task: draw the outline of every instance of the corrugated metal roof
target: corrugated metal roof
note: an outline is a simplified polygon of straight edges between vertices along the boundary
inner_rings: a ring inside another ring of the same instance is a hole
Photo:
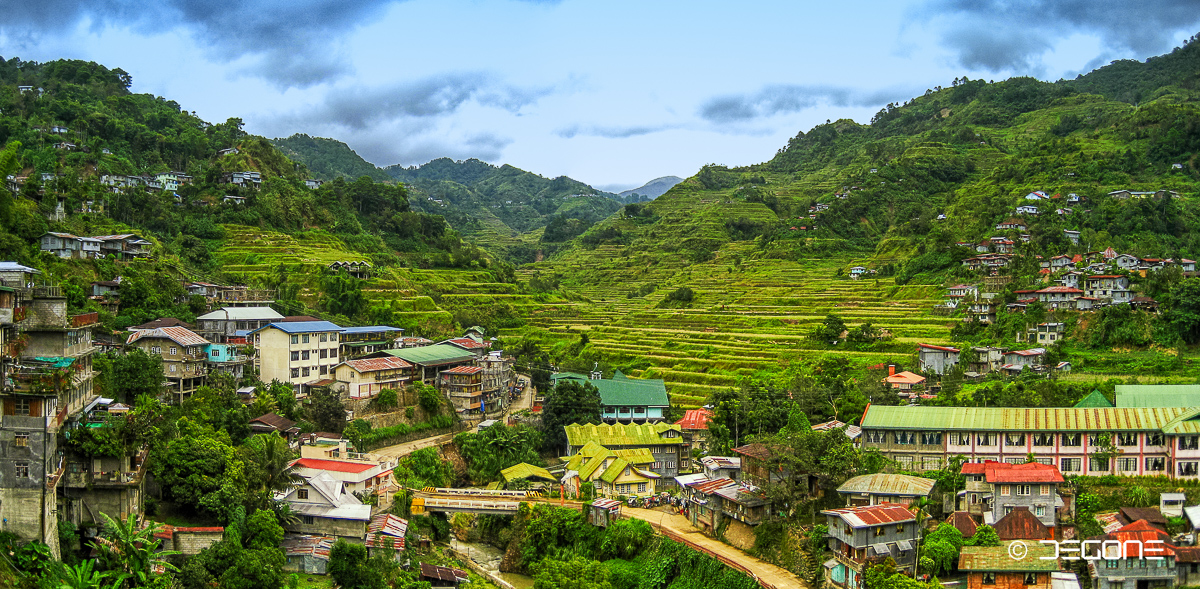
[[[141,339],[148,339],[155,338],[168,339],[182,346],[195,346],[209,344],[209,341],[188,329],[184,327],[175,326],[173,327],[163,327],[152,329],[140,330],[131,334],[128,338],[126,343],[131,344]]]
[[[397,369],[405,369],[413,367],[410,363],[400,358],[394,357],[385,357],[381,358],[370,358],[351,360],[346,361],[342,363],[356,370],[361,373],[384,370]]]
[[[1086,396],[1073,406],[1076,408],[1106,408],[1114,406],[1112,402],[1107,399],[1104,395],[1097,390],[1093,390],[1090,394]]]
[[[883,503],[877,505],[828,510],[821,511],[823,514],[836,516],[855,528],[874,526],[883,524],[903,522],[916,520],[916,516],[902,505],[890,503]]]
[[[683,418],[675,423],[686,429],[707,429],[708,423],[712,416],[711,410],[700,408],[702,409],[692,409],[686,410]]]
[[[429,346],[410,348],[386,350],[386,354],[403,359],[411,363],[426,366],[434,366],[459,362],[467,362],[475,360],[475,355],[460,348],[449,344],[438,344]]]
[[[550,482],[557,482],[557,478],[552,475],[544,468],[526,463],[519,463],[519,464],[506,468],[501,471],[502,478],[507,482],[524,479],[540,480]]]
[[[1055,547],[1026,542],[1027,554],[1023,559],[1017,559],[1012,556],[1008,544],[1000,546],[962,546],[958,567],[960,571],[1010,572],[1050,572],[1057,571],[1059,567]],[[1044,561],[1042,557],[1047,557]]]
[[[1032,540],[1053,539],[1051,529],[1043,523],[1025,506],[1015,506],[1013,511],[1005,515],[999,520],[993,526],[1001,540]]]
[[[285,317],[270,307],[225,307],[197,317],[198,320],[279,320]]]
[[[253,333],[270,328],[274,328],[289,334],[310,333],[319,332],[342,331],[341,327],[329,321],[298,321],[296,322],[275,322],[263,327],[250,331]]]
[[[930,479],[906,475],[892,474],[871,474],[855,477],[845,482],[837,489],[837,493],[866,493],[880,495],[914,496],[928,496],[936,482]]]
[[[1025,408],[899,406],[871,405],[864,415],[861,426],[865,429],[963,431],[1159,431],[1170,422],[1190,410],[1182,408]],[[1200,422],[1186,421],[1177,425],[1182,431],[1200,433]]]
[[[594,441],[605,447],[618,446],[645,446],[669,444],[683,444],[682,437],[665,438],[661,435],[668,430],[680,432],[681,426],[659,422],[652,424],[572,424],[564,427],[570,446],[582,446],[589,441]]]
[[[456,374],[471,375],[480,373],[483,371],[483,367],[473,366],[458,366],[441,371],[441,374]]]

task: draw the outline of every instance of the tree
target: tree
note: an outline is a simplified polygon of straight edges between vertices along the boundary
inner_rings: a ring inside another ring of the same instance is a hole
[[[1164,298],[1163,303],[1165,310],[1163,314],[1163,319],[1186,344],[1194,344],[1200,341],[1200,278],[1188,278],[1176,284]]]
[[[204,589],[215,586],[225,589],[258,589],[284,586],[283,566],[286,562],[286,555],[279,546],[285,533],[271,510],[257,510],[249,518],[245,518],[245,509],[238,507],[233,513],[222,540],[206,548],[198,555],[187,562],[181,572],[181,582],[186,589]]]
[[[340,397],[334,392],[325,387],[316,387],[309,394],[309,404],[307,408],[308,419],[321,431],[336,433],[341,433],[346,424],[346,410]]]
[[[542,435],[536,430],[525,425],[509,426],[498,424],[481,430],[477,433],[465,432],[455,437],[455,443],[468,466],[468,474],[473,481],[480,483],[492,481],[498,478],[501,470],[522,463],[541,464],[538,448],[542,447]]]
[[[997,532],[991,525],[984,524],[977,527],[975,534],[970,539],[969,544],[973,546],[999,546],[1001,542]]]
[[[138,525],[135,515],[131,514],[124,520],[114,520],[106,514],[101,513],[104,523],[104,534],[95,539],[99,561],[106,570],[121,576],[123,585],[129,587],[148,587],[158,575],[155,571],[160,568],[170,571],[177,571],[175,567],[163,558],[180,553],[172,550],[158,551],[159,541],[153,536],[162,528],[160,524],[153,523],[143,528]]]
[[[325,276],[320,280],[323,294],[322,304],[325,309],[333,313],[347,317],[353,317],[359,314],[366,306],[366,299],[362,291],[362,280],[350,276],[344,273],[338,273]]]
[[[534,579],[534,589],[611,589],[612,585],[609,579],[609,570],[605,563],[576,556],[568,560],[545,559],[535,564],[531,567]]]
[[[250,437],[241,449],[247,468],[248,491],[259,495],[264,506],[270,504],[274,493],[289,489],[303,483],[303,478],[296,471],[297,467],[293,463],[293,454],[287,440],[275,432],[265,435],[259,435]]]
[[[103,376],[103,387],[101,392],[128,403],[144,395],[153,398],[159,397],[163,391],[163,366],[161,356],[147,353],[139,348],[133,348],[127,352],[119,355],[104,356],[97,359],[98,374]]]
[[[339,539],[331,549],[327,571],[337,585],[345,589],[382,589],[386,588],[385,580],[376,567],[369,566],[366,547],[358,544],[351,544]]]
[[[168,442],[151,464],[151,471],[166,495],[178,503],[227,521],[232,514],[232,510],[246,502],[246,480],[245,465],[239,453],[233,446],[227,433],[184,417],[178,423],[179,436]]]
[[[545,449],[559,451],[566,447],[566,437],[564,426],[575,424],[597,424],[601,422],[601,407],[599,390],[591,383],[569,380],[562,380],[547,395],[543,406],[542,427],[544,435]]]
[[[826,344],[836,343],[836,340],[840,339],[842,334],[847,328],[845,321],[837,315],[829,314],[813,331],[810,336],[814,341]]]

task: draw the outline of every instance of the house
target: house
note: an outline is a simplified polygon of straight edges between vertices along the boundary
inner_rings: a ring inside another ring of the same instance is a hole
[[[308,443],[300,445],[300,458],[293,462],[297,474],[309,479],[324,474],[339,482],[345,491],[360,497],[366,495],[373,495],[377,498],[376,505],[385,506],[390,504],[394,493],[398,490],[392,478],[392,471],[396,465],[397,459],[375,454],[349,451],[346,440],[318,440]]]
[[[684,437],[688,442],[689,446],[702,452],[707,452],[709,435],[708,428],[708,423],[712,416],[711,410],[705,408],[685,410],[684,416],[674,424],[681,426]]]
[[[757,487],[744,481],[732,485],[724,486],[715,490],[713,494],[720,499],[721,515],[750,526],[756,526],[763,522],[769,511],[769,504],[766,500],[763,492]]]
[[[1029,343],[1034,343],[1046,345],[1052,345],[1064,338],[1065,328],[1065,324],[1060,322],[1045,322],[1037,325],[1026,330],[1023,340]],[[1021,334],[1018,334],[1018,341],[1021,341]]]
[[[1058,285],[1066,287],[1075,288],[1079,288],[1079,283],[1082,273],[1074,271],[1070,271],[1058,277],[1055,281]]]
[[[602,409],[601,418],[607,423],[649,423],[663,420],[670,401],[662,379],[632,379],[617,370],[612,379],[598,379],[599,372],[592,374],[598,378],[590,378],[576,373],[556,373],[551,376],[551,382],[555,385],[564,382],[586,383],[596,387],[600,393]]]
[[[475,364],[478,356],[457,346],[445,343],[441,344],[383,350],[365,356],[370,358],[390,356],[402,359],[414,366],[413,379],[435,386],[440,381],[439,375],[442,371],[460,366],[471,366]]]
[[[857,588],[864,586],[863,572],[867,566],[890,558],[895,562],[898,571],[910,575],[915,574],[916,550],[921,538],[921,532],[915,515],[905,506],[887,503],[876,505],[827,510],[820,512],[825,516],[829,535],[828,546],[835,559],[825,562],[825,580],[840,587]]]
[[[682,436],[681,428],[677,425],[658,422],[639,424],[572,424],[564,427],[567,438],[566,456],[573,455],[589,442],[594,442],[599,446],[609,450],[648,448],[654,459],[653,471],[665,477],[673,477],[682,472],[691,471],[690,450]]]
[[[1050,540],[1054,539],[1053,527],[1047,525],[1031,512],[1027,505],[1017,505],[1007,514],[994,523],[993,527],[1001,540]]]
[[[1010,218],[996,225],[996,230],[1016,230],[1024,232],[1028,227],[1022,220],[1015,218]],[[1036,210],[1036,206],[1032,208]]]
[[[323,180],[313,179],[305,179],[305,186],[310,189],[318,189],[323,184]]]
[[[958,363],[960,352],[957,348],[918,343],[917,350],[921,372],[931,372],[940,375],[944,374]]]
[[[595,492],[604,497],[615,498],[623,495],[628,496],[647,497],[657,493],[656,482],[663,477],[657,473],[619,457],[611,461],[603,471],[597,471],[598,475],[593,481]]]
[[[231,155],[238,154],[239,150],[235,147],[228,148],[222,149],[216,152],[216,157],[222,157],[227,155]]]
[[[859,266],[855,266],[850,268],[849,273],[849,277],[856,280],[861,278],[865,274],[869,271],[866,267]]]
[[[1160,499],[1159,512],[1166,517],[1182,517],[1183,513],[1184,505],[1186,501],[1186,494],[1175,492],[1173,493],[1160,493]]]
[[[709,479],[716,480],[716,479],[727,478],[736,481],[741,478],[741,457],[717,456],[705,456],[700,459],[703,475]]]
[[[962,534],[963,538],[969,538],[975,535],[979,526],[972,517],[967,512],[961,511],[953,511],[946,519],[946,523],[950,524]]]
[[[249,335],[257,352],[256,363],[262,382],[277,380],[295,385],[308,384],[321,379],[329,379],[333,368],[340,363],[338,354],[340,327],[328,321],[301,321],[297,322],[277,322],[252,330]]]
[[[145,258],[150,257],[150,242],[135,234],[119,234],[115,235],[92,236],[92,239],[100,240],[100,254],[106,256],[113,255],[116,259]]]
[[[249,421],[249,428],[252,434],[263,434],[278,433],[286,439],[293,440],[299,435],[300,431],[295,422],[287,419],[273,412],[254,418]]]
[[[1074,308],[1074,300],[1080,296],[1083,296],[1085,291],[1075,288],[1064,286],[1051,286],[1033,292],[1036,297],[1037,301],[1051,308],[1058,308],[1069,309]]]
[[[611,487],[617,483],[615,473],[607,484],[599,479],[619,460],[626,466],[630,466],[639,472],[624,476],[620,484],[630,484],[630,477],[636,478],[635,474],[646,480],[633,482],[633,493],[647,496],[654,493],[654,485],[647,481],[658,479],[641,473],[658,474],[653,471],[661,465],[649,448],[629,448],[612,450],[604,447],[593,441],[589,441],[568,459],[561,482],[566,493],[578,497],[583,483],[591,483],[597,491],[603,486],[616,497],[620,489]],[[646,488],[638,492],[638,482],[647,482]]]
[[[1029,508],[1035,517],[1052,530],[1056,524],[1057,488],[1066,481],[1056,466],[1036,462],[1016,464],[990,461],[963,464],[961,472],[966,478],[966,489],[958,494],[966,502],[965,509],[968,513],[981,514],[985,524],[993,524],[1019,506]],[[1005,434],[1013,437],[1010,441],[1019,444],[1025,438],[1024,434]]]
[[[850,425],[835,419],[811,426],[814,431],[830,431],[836,429],[843,429],[846,436],[853,441],[857,442],[861,434],[861,428],[855,425]]]
[[[698,474],[689,476],[695,480],[680,480],[683,496],[688,502],[688,516],[693,526],[698,528],[708,535],[713,535],[721,523],[724,516],[722,508],[722,498],[715,493],[719,489],[736,485],[737,481],[727,478],[711,479]]]
[[[419,580],[423,582],[428,582],[432,588],[454,588],[469,581],[469,575],[464,571],[448,567],[439,566],[426,563],[421,563]]]
[[[331,549],[336,542],[337,538],[332,536],[318,536],[298,534],[285,534],[280,548],[284,550],[286,559],[283,570],[304,574],[326,574]]]
[[[971,372],[981,375],[986,374],[1000,370],[1003,363],[1003,352],[1005,351],[1000,348],[986,347],[973,347],[972,350],[976,355],[976,360],[967,364],[967,372]]]
[[[544,488],[549,485],[559,482],[558,478],[551,474],[544,468],[526,463],[518,464],[501,470],[501,477],[505,484],[506,489],[524,488],[528,486],[532,486]]]
[[[61,258],[77,258],[81,257],[82,247],[79,237],[68,233],[48,232],[39,237],[39,244],[41,251],[49,252],[54,255]]]
[[[381,513],[372,517],[368,527],[368,531],[364,544],[368,549],[368,556],[374,556],[380,554],[399,560],[400,553],[405,550],[406,544],[405,538],[408,528],[408,521],[390,513]]]
[[[1152,526],[1161,530],[1166,531],[1169,524],[1167,517],[1156,508],[1146,507],[1120,507],[1116,514],[1116,520],[1122,526],[1130,524],[1139,520],[1143,520]]]
[[[882,380],[893,389],[905,392],[911,391],[924,385],[926,379],[922,376],[908,371],[903,371],[896,374],[894,365],[889,365],[889,375]]]
[[[227,343],[234,338],[243,337],[251,331],[284,319],[284,316],[269,307],[224,307],[197,317],[197,333],[214,342]]]
[[[1038,207],[1033,205],[1023,205],[1016,208],[1016,214],[1020,214],[1037,215],[1039,211]]]
[[[991,587],[1010,589],[1020,588],[1039,589],[1052,589],[1052,574],[1059,570],[1058,551],[1054,546],[1033,544],[1026,548],[1024,542],[1019,550],[1025,551],[1022,559],[1013,558],[1011,550],[1018,550],[1006,544],[999,546],[964,546],[960,552],[957,569],[967,575],[966,589],[985,589]]]
[[[1074,265],[1072,256],[1064,255],[1058,255],[1052,257],[1050,260],[1050,269],[1056,271],[1064,268],[1071,267]]]
[[[1120,254],[1111,260],[1111,263],[1121,269],[1126,270],[1133,270],[1137,268],[1141,262],[1140,258],[1137,257],[1130,254]]]
[[[103,297],[107,296],[118,297],[122,279],[119,275],[115,280],[107,281],[95,281],[91,283],[92,289],[91,297]]]
[[[208,371],[206,348],[210,345],[209,341],[184,327],[164,327],[151,330],[141,330],[131,333],[126,340],[126,345],[139,348],[145,352],[162,358],[162,366],[165,383],[180,402],[191,395],[201,386],[205,384]]]
[[[970,303],[967,308],[967,317],[963,320],[968,321],[977,321],[983,324],[989,324],[995,322],[997,314],[997,307],[995,303],[991,302],[991,299],[981,299]]]
[[[1047,198],[1047,194],[1042,191],[1035,191],[1030,193],[1025,196],[1025,200],[1029,200],[1033,201],[1045,199]]]
[[[461,413],[474,410],[486,413],[486,406],[483,396],[483,368],[478,366],[456,366],[439,372],[438,388],[449,397],[456,410]]]
[[[204,549],[223,539],[224,533],[224,527],[178,527],[167,524],[163,524],[153,536],[162,542],[161,548],[176,551],[185,556],[194,556],[198,554]]]
[[[1004,353],[1004,364],[1001,368],[1005,371],[1010,372],[1020,372],[1027,367],[1033,370],[1039,370],[1042,366],[1042,360],[1046,352],[1045,348],[1034,348],[1025,350],[1015,350]]]
[[[590,505],[590,520],[592,524],[598,527],[606,527],[611,523],[615,523],[620,517],[620,510],[624,503],[612,499],[602,498],[596,498]]]
[[[947,288],[947,297],[970,297],[978,295],[978,285],[958,284]]]
[[[761,488],[774,484],[789,482],[800,488],[807,488],[810,494],[815,495],[818,491],[816,477],[801,472],[793,473],[776,463],[774,450],[762,443],[753,443],[733,448],[733,452],[741,456],[742,476],[742,481],[755,487]]]
[[[1121,589],[1127,587],[1173,587],[1176,580],[1176,549],[1169,534],[1152,526],[1142,519],[1108,533],[1089,544],[1089,557],[1097,559],[1088,561],[1089,569],[1093,576],[1095,589]]]
[[[314,476],[304,477],[304,482],[298,486],[276,494],[275,500],[285,502],[298,517],[298,521],[284,524],[285,530],[292,532],[336,536],[360,541],[365,539],[368,523],[371,518],[371,506],[364,504],[345,488],[343,483],[322,470]]]
[[[226,184],[231,184],[239,186],[252,186],[256,187],[261,184],[262,180],[261,174],[256,171],[244,171],[242,172],[227,172],[222,174],[221,181]]]
[[[352,399],[375,397],[382,389],[399,389],[407,385],[412,379],[413,365],[400,358],[388,356],[380,358],[367,358],[343,361],[335,366],[333,371],[334,379],[343,384],[345,390]]]
[[[471,353],[478,357],[485,355],[491,346],[491,343],[477,336],[475,337],[466,336],[462,337],[449,339],[439,343],[446,345],[450,345]]]
[[[930,479],[906,475],[881,473],[857,476],[848,480],[837,488],[837,492],[842,495],[848,507],[877,505],[886,503],[909,505],[923,497],[928,499],[936,482]]]
[[[1065,237],[1074,245],[1078,245],[1081,240],[1081,235],[1079,231],[1067,230],[1063,231]]]
[[[373,268],[371,263],[366,261],[336,261],[329,264],[326,268],[331,272],[344,272],[352,277],[364,280],[371,279]]]
[[[1134,297],[1130,287],[1130,282],[1128,276],[1107,274],[1089,276],[1084,279],[1086,296],[1091,297],[1114,304],[1118,304],[1131,302]]]
[[[340,344],[340,356],[344,359],[352,359],[369,355],[382,350],[392,349],[395,344],[395,339],[403,334],[403,329],[387,326],[377,325],[362,327],[348,327],[341,333]]]

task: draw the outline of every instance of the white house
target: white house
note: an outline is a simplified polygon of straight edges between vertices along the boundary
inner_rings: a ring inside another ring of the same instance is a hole
[[[1039,211],[1038,207],[1033,205],[1024,205],[1016,207],[1016,214],[1022,214],[1037,215]]]

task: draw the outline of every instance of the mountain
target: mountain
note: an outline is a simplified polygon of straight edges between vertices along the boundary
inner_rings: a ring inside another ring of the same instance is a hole
[[[291,159],[305,164],[314,177],[325,180],[331,180],[339,177],[351,180],[355,180],[365,175],[377,181],[388,181],[392,179],[390,175],[365,160],[344,143],[334,139],[314,137],[298,133],[289,137],[272,139],[271,143]]]
[[[651,199],[656,198],[664,193],[672,187],[685,179],[674,176],[665,176],[650,181],[640,187],[630,190],[620,192],[619,195],[623,197],[628,197],[636,194],[648,197]]]

